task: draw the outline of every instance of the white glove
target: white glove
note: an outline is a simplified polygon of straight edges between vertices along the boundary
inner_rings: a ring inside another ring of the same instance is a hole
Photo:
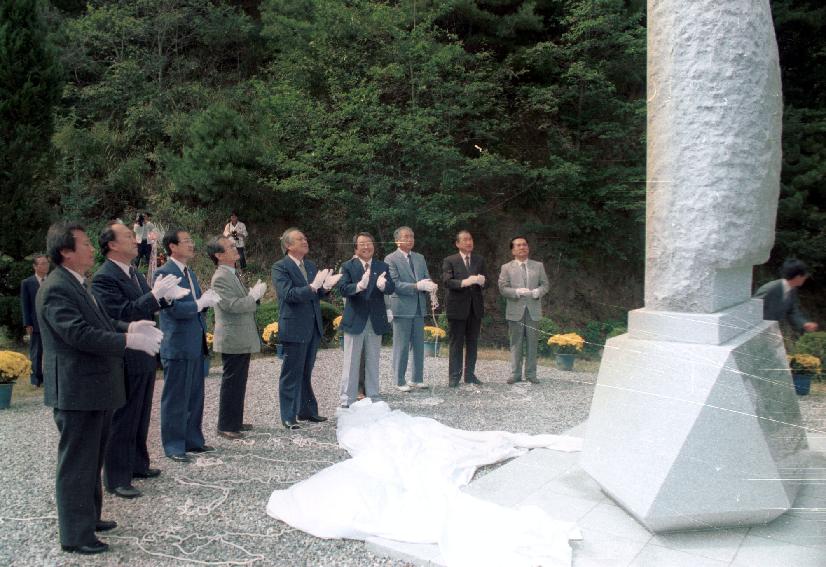
[[[540,291],[537,287],[537,289],[531,290],[531,294],[533,299],[539,299],[540,295]]]
[[[484,275],[476,275],[476,284],[483,287],[485,284],[486,279]]]
[[[213,289],[208,289],[200,298],[196,299],[197,308],[199,312],[203,310],[208,308],[213,307],[220,302],[221,298],[217,292]]]
[[[379,290],[383,292],[385,290],[386,284],[386,272],[383,272],[378,276],[376,284]]]
[[[357,285],[357,291],[364,291],[368,287],[371,274],[370,267],[364,273],[364,274],[360,280]]]
[[[393,316],[392,310],[388,309],[386,311],[388,323],[392,323],[394,317]]]
[[[126,335],[126,349],[139,350],[151,356],[155,355],[159,352],[163,334],[160,330],[154,327],[154,322],[141,321],[130,324],[130,330]],[[142,325],[136,326],[134,333],[131,329],[135,323],[142,323]],[[145,323],[152,323],[150,326]]]
[[[249,291],[249,295],[256,301],[260,300],[266,292],[267,285],[259,279],[253,287]]]
[[[531,294],[531,290],[527,288],[516,288],[516,293],[518,297],[525,297]]]
[[[433,282],[429,279],[424,279],[417,282],[416,286],[419,291],[431,292],[436,290],[438,286]]]
[[[162,275],[156,279],[152,288],[151,292],[157,301],[164,299],[170,300],[170,296],[175,293],[175,289],[181,281],[181,278],[170,274],[166,275]]]
[[[155,321],[151,320],[140,320],[138,321],[130,322],[128,326],[127,333],[138,333],[147,334],[142,328],[154,328],[156,325]]]
[[[477,283],[477,276],[471,276],[461,281],[461,287],[468,287]]]
[[[319,288],[321,288],[326,278],[329,277],[332,272],[332,269],[325,269],[317,272],[317,273],[310,285],[313,291],[318,291]]]
[[[190,294],[190,290],[179,286],[176,286],[171,292],[168,297],[166,297],[167,301],[172,301],[180,299]]]
[[[324,281],[323,288],[328,291],[338,284],[343,275],[343,274],[330,274]]]

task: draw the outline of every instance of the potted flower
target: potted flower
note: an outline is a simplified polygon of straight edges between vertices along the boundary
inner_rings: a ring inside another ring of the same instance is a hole
[[[446,336],[445,330],[439,327],[433,326],[424,326],[424,347],[426,355],[433,357],[439,357],[440,344]]]
[[[277,357],[283,360],[283,345],[279,341],[278,335],[279,327],[278,322],[272,322],[265,327],[262,333],[262,340],[269,346],[275,348]]]
[[[341,349],[345,348],[344,347],[344,339],[343,334],[340,330],[340,326],[344,315],[339,315],[332,320],[333,327],[336,333],[337,340]]]
[[[568,333],[566,334],[557,334],[553,335],[548,339],[547,343],[556,357],[556,363],[558,368],[565,371],[572,371],[576,354],[582,351],[584,346],[584,339],[576,333]]]
[[[821,363],[819,358],[813,355],[805,354],[795,354],[787,357],[792,374],[795,390],[798,395],[808,395],[810,390],[812,376],[820,375]]]
[[[31,374],[31,363],[27,357],[19,353],[12,351],[0,351],[0,409],[6,409],[10,405],[13,386],[18,379],[22,379]]]

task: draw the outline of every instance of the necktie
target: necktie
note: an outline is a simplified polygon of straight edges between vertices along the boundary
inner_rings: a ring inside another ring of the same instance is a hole
[[[368,272],[367,271],[369,268],[369,263],[365,262],[363,264],[364,272]]]
[[[528,288],[528,275],[527,270],[526,263],[521,263],[521,267],[523,278],[524,287]]]
[[[199,297],[197,293],[188,269],[189,268],[185,268],[184,270],[184,274],[186,277],[188,281],[192,297],[197,300]]]
[[[142,287],[140,285],[136,271],[133,267],[130,267],[130,276],[133,282],[136,286],[139,291],[142,291]]]
[[[465,263],[468,274],[470,274],[470,255],[467,255],[465,258]]]
[[[302,260],[300,263],[299,261],[299,269],[302,274],[307,282],[309,282],[308,275],[303,262]]]
[[[415,280],[416,276],[415,271],[412,260],[412,256],[409,254],[407,254],[407,259],[412,273]]]

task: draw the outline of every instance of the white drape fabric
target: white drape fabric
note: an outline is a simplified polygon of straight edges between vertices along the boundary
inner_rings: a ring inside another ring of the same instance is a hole
[[[296,528],[322,538],[364,539],[375,536],[412,543],[438,543],[443,556],[449,566],[522,566],[569,567],[571,563],[570,539],[581,538],[576,525],[553,520],[539,508],[530,506],[513,509],[486,502],[458,490],[469,482],[478,467],[521,455],[531,448],[541,447],[565,451],[581,451],[582,439],[567,436],[518,434],[494,431],[476,432],[453,429],[429,418],[414,417],[399,411],[392,411],[385,402],[372,403],[369,398],[339,410],[337,432],[339,444],[351,454],[352,458],[329,467],[287,489],[273,492],[267,506],[267,514]]]

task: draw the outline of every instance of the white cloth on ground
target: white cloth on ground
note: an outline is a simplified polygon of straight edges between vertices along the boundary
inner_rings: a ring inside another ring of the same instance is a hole
[[[521,455],[531,448],[541,447],[565,451],[581,451],[582,439],[567,436],[517,434],[497,431],[475,432],[450,428],[430,418],[414,417],[399,411],[392,411],[385,402],[372,403],[368,398],[338,411],[337,435],[339,443],[353,458],[333,465],[286,489],[273,491],[267,506],[267,514],[316,537],[362,539],[374,536],[414,543],[438,543],[448,565],[520,565],[571,566],[571,550],[568,541],[582,537],[574,524],[553,520],[537,507],[510,509],[481,500],[458,490],[469,482],[478,467]]]

